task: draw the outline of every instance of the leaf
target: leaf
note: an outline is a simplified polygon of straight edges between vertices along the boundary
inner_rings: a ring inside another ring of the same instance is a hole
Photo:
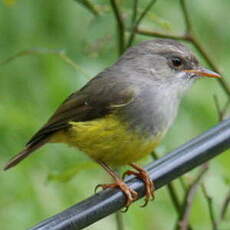
[[[47,178],[48,182],[49,181],[66,182],[70,180],[80,172],[84,170],[86,170],[94,168],[97,165],[93,162],[87,161],[83,162],[81,162],[77,164],[73,167],[61,172],[55,173],[50,173]]]

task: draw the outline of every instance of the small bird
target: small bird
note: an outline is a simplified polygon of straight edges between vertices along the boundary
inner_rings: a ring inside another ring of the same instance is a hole
[[[160,39],[158,40],[148,40],[128,49],[118,60],[115,64],[107,68],[87,83],[84,87],[70,95],[58,108],[45,125],[31,138],[22,151],[11,159],[4,168],[6,170],[14,166],[46,143],[64,143],[76,147],[87,154],[90,158],[101,165],[114,180],[113,184],[103,184],[96,186],[104,189],[109,188],[120,188],[127,198],[127,208],[137,197],[137,193],[126,184],[112,168],[124,165],[130,165],[134,170],[127,171],[124,175],[129,175],[133,174],[142,179],[145,184],[146,189],[145,204],[153,197],[154,185],[146,171],[136,164],[135,162],[146,156],[158,146],[175,119],[179,105],[184,94],[197,79],[205,77],[220,78],[221,76],[216,73],[201,67],[197,59],[190,50],[180,43],[176,41],[167,39]]]

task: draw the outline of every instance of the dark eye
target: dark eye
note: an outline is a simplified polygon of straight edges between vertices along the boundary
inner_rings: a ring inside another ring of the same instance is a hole
[[[176,67],[180,67],[183,63],[182,59],[178,57],[172,57],[171,60],[173,66]]]

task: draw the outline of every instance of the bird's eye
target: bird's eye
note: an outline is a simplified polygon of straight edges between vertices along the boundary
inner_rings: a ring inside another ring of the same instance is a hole
[[[182,59],[178,57],[172,57],[171,61],[173,66],[177,68],[181,66],[183,63]]]

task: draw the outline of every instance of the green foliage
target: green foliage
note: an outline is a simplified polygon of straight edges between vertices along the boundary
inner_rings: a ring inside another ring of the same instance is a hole
[[[0,2],[0,81],[0,127],[1,133],[0,166],[3,167],[6,161],[14,154],[21,150],[28,139],[48,118],[59,104],[71,93],[82,86],[92,77],[117,59],[117,44],[116,27],[113,14],[108,1],[99,0],[91,1],[70,0],[66,1],[42,0],[5,0]],[[63,145],[50,144],[37,151],[29,158],[14,169],[6,172],[0,172],[1,189],[0,194],[0,211],[1,229],[7,230],[16,229],[26,229],[41,220],[48,217],[93,194],[95,185],[104,182],[108,179],[100,167],[91,163],[85,155],[76,150]],[[193,88],[183,102],[177,121],[162,144],[158,151],[164,154],[219,122],[213,99],[215,93],[222,105],[228,100],[216,80],[200,80]],[[230,4],[229,0],[223,0],[221,4],[218,0],[188,1],[189,9],[197,36],[217,65],[223,70],[226,81],[230,84],[229,76],[230,31],[226,22],[230,21]],[[143,210],[134,204],[125,216],[125,225],[127,230],[150,229],[164,230],[171,229],[177,216],[168,196],[167,192],[164,188],[157,192],[156,200]],[[158,1],[153,7],[141,24],[142,27],[157,31],[181,33],[184,29],[178,0],[172,1]],[[212,161],[209,175],[204,181],[212,198],[213,197],[215,210],[218,215],[229,186],[229,176],[230,152],[228,151]],[[207,205],[199,190],[193,206],[191,221],[195,230],[211,229],[207,211]],[[132,0],[125,1],[119,0],[125,22],[129,24],[132,11]],[[93,225],[89,229],[94,230],[104,228],[115,229],[114,219],[109,217]],[[228,230],[230,225],[230,211],[226,216],[226,220],[221,226],[221,230]],[[149,0],[140,1],[138,13],[142,12]],[[150,37],[136,36],[135,43]],[[177,181],[176,186],[182,198],[182,189]],[[195,175],[192,171],[186,180]],[[57,182],[68,180],[65,184]],[[87,2],[93,4],[91,9]],[[6,58],[15,56],[10,60]],[[67,179],[75,175],[71,180]]]

